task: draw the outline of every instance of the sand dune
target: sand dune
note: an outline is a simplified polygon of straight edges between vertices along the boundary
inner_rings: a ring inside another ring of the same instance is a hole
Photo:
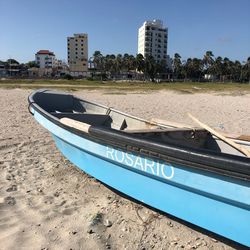
[[[0,89],[0,156],[0,249],[128,249],[226,249],[239,248],[239,246],[215,236],[202,231],[183,222],[159,213],[127,199],[109,189],[99,182],[79,170],[67,161],[57,150],[48,132],[35,122],[27,108],[27,97],[31,91],[18,89],[8,90]],[[148,118],[157,117],[183,123],[192,124],[186,113],[190,112],[204,122],[217,129],[227,132],[246,134],[250,134],[250,110],[249,105],[250,95],[237,96],[209,94],[182,94],[164,91],[148,92],[114,93],[101,90],[75,92],[75,94],[84,98],[102,103],[141,117]]]

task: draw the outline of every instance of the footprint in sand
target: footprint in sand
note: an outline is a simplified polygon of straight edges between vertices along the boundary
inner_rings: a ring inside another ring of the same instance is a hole
[[[8,196],[4,198],[4,202],[7,204],[12,206],[16,204],[16,201],[14,197]]]
[[[5,190],[8,192],[12,192],[17,191],[17,185],[13,185]]]
[[[6,180],[10,181],[11,179],[12,181],[13,177],[12,175],[8,173],[6,176]]]
[[[75,209],[76,208],[67,208],[63,210],[62,213],[62,214],[67,215],[72,215],[74,213]]]

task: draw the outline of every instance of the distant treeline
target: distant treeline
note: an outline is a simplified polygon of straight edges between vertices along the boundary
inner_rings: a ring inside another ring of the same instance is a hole
[[[135,56],[127,54],[121,55],[122,54],[115,55],[113,54],[104,56],[100,51],[95,51],[91,59],[94,75],[95,71],[109,78],[114,78],[118,77],[125,72],[132,77],[138,77],[140,71],[144,79],[153,81],[158,78],[167,80],[190,81],[202,81],[206,80],[223,82],[227,81],[242,82],[250,82],[250,57],[247,58],[246,62],[232,61],[228,57],[223,58],[219,56],[215,58],[211,51],[206,52],[202,59],[196,58],[189,58],[186,60],[181,60],[181,56],[177,53],[175,53],[174,58],[167,63],[166,59],[158,62],[151,56],[144,57],[140,53]]]
[[[93,55],[89,60],[89,70],[91,73],[90,79],[94,79],[101,78],[102,80],[109,79],[117,80],[121,79],[142,80],[149,80],[153,81],[157,80],[170,81],[206,81],[229,82],[235,82],[250,83],[250,57],[247,58],[245,62],[233,61],[226,57],[215,57],[211,51],[207,51],[204,55],[202,59],[196,58],[189,58],[186,60],[182,60],[179,54],[175,53],[173,59],[165,59],[157,61],[151,56],[145,56],[138,54],[135,56],[127,54],[122,55],[120,54],[102,55],[101,51],[95,51]],[[34,60],[24,64],[21,64],[14,59],[10,59],[5,62],[0,61],[0,71],[6,69],[13,70],[18,68],[20,73],[25,72],[30,68],[39,67]]]

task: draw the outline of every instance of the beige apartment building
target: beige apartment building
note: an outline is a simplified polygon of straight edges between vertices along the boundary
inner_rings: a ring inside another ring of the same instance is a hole
[[[84,76],[87,74],[88,68],[88,35],[84,33],[80,33],[82,34],[76,34],[75,33],[73,37],[68,37],[67,40],[68,60],[68,62],[70,70],[72,76]]]

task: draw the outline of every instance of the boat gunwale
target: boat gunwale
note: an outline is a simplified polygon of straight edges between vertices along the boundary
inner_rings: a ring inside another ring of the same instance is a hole
[[[44,90],[38,90],[34,92],[28,97],[29,105],[29,109],[31,107],[53,123],[65,129],[70,132],[86,139],[87,139],[116,148],[148,157],[154,159],[158,159],[169,162],[172,164],[180,164],[183,166],[214,173],[220,175],[243,180],[248,182],[250,179],[250,165],[247,158],[239,156],[221,153],[211,152],[207,150],[199,149],[194,149],[186,147],[179,147],[175,145],[169,145],[138,138],[118,130],[102,127],[90,127],[90,133],[85,133],[61,123],[59,119],[40,107],[34,100],[35,94],[45,91],[51,91],[43,89]],[[83,100],[73,95],[70,96],[84,102],[87,102],[101,107],[108,108],[110,107]],[[119,138],[122,141],[130,142],[129,148],[123,146],[129,143],[117,143]],[[114,109],[110,108],[112,110],[136,119],[139,117],[134,117]],[[212,164],[208,162],[208,158],[213,160]],[[240,169],[236,164],[242,165]],[[219,165],[219,163],[224,163],[224,166]],[[234,165],[230,168],[228,164]],[[139,120],[147,122],[146,120],[141,119]],[[178,155],[174,157],[173,153]],[[172,154],[168,154],[172,151]]]

